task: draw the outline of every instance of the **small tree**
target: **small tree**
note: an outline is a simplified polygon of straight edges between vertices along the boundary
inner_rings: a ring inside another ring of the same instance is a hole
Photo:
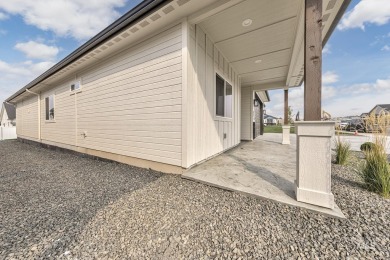
[[[293,124],[293,121],[294,123],[292,116],[293,110],[290,105],[289,107],[288,105],[288,120],[289,124]]]

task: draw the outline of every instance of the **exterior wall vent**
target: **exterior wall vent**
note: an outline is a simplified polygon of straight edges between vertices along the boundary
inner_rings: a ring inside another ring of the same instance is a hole
[[[166,15],[167,14],[173,11],[174,9],[174,7],[170,5],[169,6],[163,9],[163,11]]]

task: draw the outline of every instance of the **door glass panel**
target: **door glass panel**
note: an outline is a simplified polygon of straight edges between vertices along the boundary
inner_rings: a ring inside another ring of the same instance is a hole
[[[221,116],[223,117],[225,113],[224,112],[225,105],[224,104],[224,80],[218,75],[216,75],[216,114],[217,116]]]
[[[226,88],[225,105],[226,110],[225,113],[225,117],[227,117],[231,118],[232,116],[232,108],[233,106],[232,101],[233,103],[232,86],[230,84],[226,82]]]

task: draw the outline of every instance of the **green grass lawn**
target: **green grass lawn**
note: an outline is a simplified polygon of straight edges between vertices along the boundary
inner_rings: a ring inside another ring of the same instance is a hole
[[[282,126],[280,125],[269,125],[264,127],[264,133],[282,133]],[[290,132],[291,133],[295,133],[295,128],[292,126],[291,125]]]

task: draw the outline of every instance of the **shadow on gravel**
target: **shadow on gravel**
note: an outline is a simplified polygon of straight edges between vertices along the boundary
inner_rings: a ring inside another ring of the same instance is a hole
[[[104,162],[84,158],[61,152],[49,150],[14,141],[0,142],[0,206],[1,210],[0,219],[0,259],[9,258],[55,258],[65,254],[70,246],[78,243],[77,239],[82,230],[100,209],[135,191],[160,178],[163,174],[153,171],[116,163]]]
[[[365,187],[363,183],[347,179],[337,175],[332,175],[332,179],[335,180],[339,181],[341,183],[355,187],[356,187],[360,188],[365,189]]]

